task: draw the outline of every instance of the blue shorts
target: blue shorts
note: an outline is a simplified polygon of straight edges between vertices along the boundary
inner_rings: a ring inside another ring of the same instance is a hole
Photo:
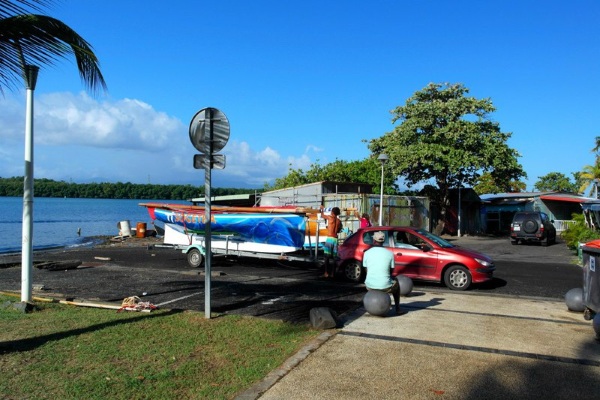
[[[323,246],[324,246],[324,254],[327,256],[331,256],[335,257],[337,254],[337,246],[338,242],[337,238],[329,237],[327,237],[327,238]]]

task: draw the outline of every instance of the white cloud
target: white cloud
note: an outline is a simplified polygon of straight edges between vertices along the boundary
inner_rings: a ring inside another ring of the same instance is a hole
[[[57,93],[42,95],[36,101],[35,107],[36,129],[37,137],[41,145],[76,145],[111,148],[145,150],[155,150],[163,148],[176,133],[186,129],[180,120],[155,110],[150,105],[137,100],[125,99],[112,102],[108,101],[99,102],[82,92],[77,95],[70,93]]]
[[[320,147],[318,147],[314,145],[308,145],[305,150],[305,153],[307,153],[311,151],[316,152],[314,153],[319,153],[324,151],[324,149]]]
[[[262,186],[267,182],[271,183],[276,178],[282,177],[287,174],[290,168],[297,169],[301,168],[305,170],[310,167],[312,162],[307,154],[295,156],[282,157],[279,152],[269,147],[259,151],[253,151],[247,142],[230,141],[222,152],[226,157],[226,167],[227,173],[235,176],[243,180],[253,186]]]
[[[193,156],[196,152],[189,141],[187,125],[177,118],[156,110],[151,105],[136,99],[107,100],[99,101],[82,92],[78,94],[68,93],[53,93],[36,96],[35,103],[34,141],[35,145],[35,177],[78,182],[99,181],[168,184],[188,183],[201,186],[205,179],[203,172],[193,168]],[[214,187],[262,187],[265,183],[287,174],[289,168],[309,168],[312,162],[307,152],[321,150],[314,146],[307,146],[304,154],[282,156],[279,151],[269,146],[255,151],[247,141],[230,140],[221,152],[226,155],[226,169],[213,171]],[[23,176],[24,117],[25,109],[24,99],[9,97],[0,99],[0,135],[3,145],[0,149],[0,177]]]

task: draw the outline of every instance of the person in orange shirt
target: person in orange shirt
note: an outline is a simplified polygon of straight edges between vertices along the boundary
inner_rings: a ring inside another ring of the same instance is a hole
[[[323,217],[327,222],[327,237],[324,244],[325,264],[325,271],[323,277],[328,278],[333,278],[335,273],[335,258],[337,254],[338,234],[342,229],[342,223],[338,216],[341,214],[339,207],[332,207],[330,214],[325,214],[322,205],[321,207],[321,213]],[[333,259],[333,267],[330,273],[330,259]]]

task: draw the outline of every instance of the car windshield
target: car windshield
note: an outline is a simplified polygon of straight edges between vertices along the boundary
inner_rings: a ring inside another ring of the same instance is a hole
[[[456,246],[440,237],[427,231],[423,229],[416,229],[415,231],[421,235],[425,237],[435,243],[439,246],[443,248],[451,248],[456,247]]]

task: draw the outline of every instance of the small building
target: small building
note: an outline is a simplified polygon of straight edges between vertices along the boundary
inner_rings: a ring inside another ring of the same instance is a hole
[[[256,206],[260,195],[255,193],[253,194],[244,194],[228,195],[212,196],[210,197],[211,205],[220,206],[226,206],[249,207]],[[204,197],[189,199],[190,202],[195,205],[206,204],[206,198]]]
[[[449,194],[449,200],[450,206],[447,211],[446,220],[443,233],[451,235],[462,235],[466,234],[473,235],[482,232],[482,226],[480,210],[482,201],[476,192],[471,188],[462,188],[458,189],[450,189]],[[432,207],[432,214],[434,214],[434,207]]]
[[[481,212],[481,219],[485,233],[496,234],[509,234],[511,221],[515,213],[521,211],[538,211],[546,213],[553,222],[558,232],[564,231],[572,221],[573,213],[581,214],[583,204],[596,203],[598,200],[564,192],[522,192],[520,193],[510,193],[488,194],[480,196],[482,201]]]
[[[291,205],[310,208],[319,208],[323,203],[324,197],[330,195],[337,195],[336,196],[349,194],[353,195],[372,194],[372,185],[368,184],[322,181],[313,183],[265,192],[261,194],[260,201],[260,206],[284,206]]]
[[[381,195],[372,193],[372,185],[368,184],[324,181],[261,193],[260,206],[283,206],[292,205],[311,208],[318,208],[322,205],[327,209],[339,207],[342,213],[340,217],[345,228],[352,232],[358,229],[359,221],[355,214],[367,213],[374,226],[378,224],[380,211]],[[383,210],[382,221],[383,225],[411,226],[423,228],[429,230],[430,226],[429,199],[425,197],[409,196],[383,195]]]

